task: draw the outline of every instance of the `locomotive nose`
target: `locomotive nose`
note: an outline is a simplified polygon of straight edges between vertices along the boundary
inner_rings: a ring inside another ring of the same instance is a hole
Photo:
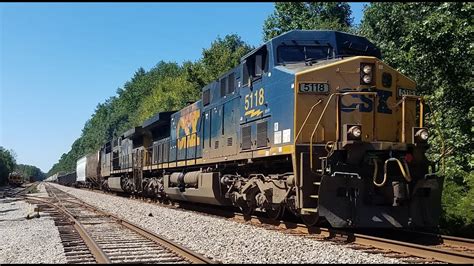
[[[301,129],[302,142],[310,141],[311,135],[319,142],[336,141],[351,141],[358,139],[363,142],[396,142],[411,141],[410,128],[415,126],[416,114],[416,103],[412,101],[406,101],[405,114],[403,114],[400,102],[403,96],[407,94],[414,94],[415,83],[375,57],[360,56],[337,61],[297,73],[295,78],[296,108],[295,116],[297,131]],[[353,132],[357,134],[361,138],[354,138]],[[405,131],[399,130],[404,123]],[[321,103],[315,106],[319,100]]]

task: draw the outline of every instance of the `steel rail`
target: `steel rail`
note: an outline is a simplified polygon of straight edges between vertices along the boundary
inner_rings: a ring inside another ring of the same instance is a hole
[[[437,238],[441,240],[442,244],[446,244],[446,245],[462,247],[474,250],[474,239],[463,238],[459,237],[438,234],[426,232],[415,231],[403,229],[399,229],[396,231],[401,231],[401,232],[417,234],[423,237],[427,237],[433,239]]]
[[[101,210],[97,210],[96,207],[85,202],[77,202],[65,199],[63,201],[75,204],[79,204],[87,207],[99,212],[116,220],[117,222],[135,232],[153,241],[182,256],[189,260],[193,263],[202,264],[215,264],[217,263],[205,257],[194,252],[183,246],[177,244],[169,240],[164,237],[149,231],[131,222],[125,220],[115,215],[105,211]],[[77,197],[76,199],[80,201]]]
[[[179,245],[168,240],[163,237],[144,229],[141,227],[125,220],[119,219],[119,222],[126,227],[159,244],[168,249],[189,260],[195,264],[217,264],[215,262],[186,248],[186,247]]]
[[[26,196],[30,200],[37,201],[48,205],[53,207],[57,209],[64,214],[68,218],[75,228],[94,257],[98,263],[105,263],[110,264],[111,262],[109,258],[99,246],[92,238],[87,232],[80,222],[76,220],[72,214],[63,207],[44,199],[39,198],[31,196]]]
[[[164,237],[149,231],[129,221],[127,221],[111,213],[101,210],[94,206],[87,203],[68,193],[63,191],[65,193],[69,196],[78,201],[74,201],[66,199],[61,199],[61,201],[84,206],[89,208],[104,215],[108,216],[115,220],[120,224],[150,240],[158,244],[195,264],[215,264],[217,263],[183,246],[173,242],[169,240]],[[60,199],[53,192],[57,199]]]
[[[444,249],[439,247],[433,247],[401,241],[378,237],[350,232],[338,229],[332,229],[320,227],[309,227],[303,224],[285,221],[276,221],[269,218],[256,216],[246,217],[241,213],[233,212],[231,216],[228,211],[219,211],[213,210],[211,214],[201,210],[200,212],[221,217],[229,217],[234,220],[246,222],[256,225],[272,225],[284,230],[289,230],[296,234],[312,236],[317,235],[327,238],[333,238],[338,236],[346,238],[346,242],[390,250],[395,252],[423,258],[431,259],[442,262],[449,263],[474,263],[474,253],[462,252]],[[450,236],[432,234],[414,231],[411,232],[415,234],[424,234],[428,236],[441,238],[441,244],[463,247],[474,251],[474,240]],[[410,230],[404,230],[408,233]],[[224,213],[221,216],[220,212]]]
[[[38,185],[39,185],[39,181],[34,181],[36,182],[31,183],[26,187],[20,190],[13,193],[10,193],[10,196],[24,196],[22,195],[26,194]]]
[[[409,254],[415,256],[426,258],[430,258],[438,261],[450,263],[467,263],[474,264],[474,255],[462,252],[455,251],[438,248],[431,247],[422,245],[376,237],[366,235],[358,234],[351,235],[354,242],[358,244],[367,245],[380,248],[391,250],[396,252]]]
[[[329,238],[340,236],[347,238],[347,242],[389,250],[399,253],[403,253],[414,256],[431,259],[448,263],[474,263],[474,253],[472,254],[461,252],[432,247],[400,241],[377,237],[361,234],[349,232],[337,229],[332,229],[320,227],[309,227],[302,224],[280,221],[278,224],[270,219],[253,216],[249,219],[240,214],[239,214],[234,217],[239,220],[249,221],[253,223],[262,224],[274,224],[282,229],[291,230],[303,234],[318,234],[324,237]],[[471,248],[474,240],[465,239],[453,237],[448,237],[453,244],[457,238],[459,246],[459,241],[470,243]]]

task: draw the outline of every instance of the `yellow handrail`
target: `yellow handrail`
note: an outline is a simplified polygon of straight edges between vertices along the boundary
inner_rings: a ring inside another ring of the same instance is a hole
[[[371,95],[375,97],[378,94],[375,92],[365,92],[355,91],[351,91],[349,92],[345,92],[341,93],[339,92],[331,94],[319,118],[317,122],[311,135],[310,142],[310,166],[311,172],[313,169],[313,139],[316,131],[319,125],[321,120],[325,113],[328,106],[332,99],[335,95],[339,96],[354,95]],[[336,120],[336,128],[339,128],[339,122],[340,121]],[[336,132],[336,137],[338,134],[338,132]],[[337,113],[340,110],[336,110]]]
[[[314,108],[322,102],[322,99],[319,99],[317,103],[312,106],[305,119],[300,129],[295,138],[295,143],[296,143],[298,138],[304,127],[306,123]]]
[[[405,123],[406,117],[405,113],[406,106],[405,101],[406,103],[406,99],[414,99],[418,101],[420,101],[420,116],[419,127],[423,127],[424,109],[424,100],[422,96],[412,95],[404,95],[401,100],[396,103],[395,105],[391,106],[392,108],[402,104],[402,132],[401,141],[402,143],[406,143],[406,132]]]
[[[410,174],[408,166],[405,160],[403,160],[404,167],[402,164],[400,160],[396,158],[390,158],[385,161],[384,166],[384,173],[383,180],[380,184],[376,182],[377,172],[377,162],[374,158],[374,169],[373,184],[377,186],[377,187],[381,187],[386,183],[387,177],[387,164],[392,161],[393,161],[397,162],[400,170],[403,176],[407,182],[411,182],[412,178]],[[406,167],[406,172],[405,170]]]

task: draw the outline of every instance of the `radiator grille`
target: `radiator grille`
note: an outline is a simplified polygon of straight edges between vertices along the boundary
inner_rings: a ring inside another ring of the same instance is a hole
[[[267,121],[260,123],[257,124],[257,146],[258,148],[267,146]]]
[[[203,105],[205,106],[209,104],[210,102],[210,90],[208,89],[209,90],[205,90],[203,93]]]
[[[251,125],[243,127],[242,127],[241,131],[242,139],[242,150],[246,150],[251,148],[252,143],[251,138]]]

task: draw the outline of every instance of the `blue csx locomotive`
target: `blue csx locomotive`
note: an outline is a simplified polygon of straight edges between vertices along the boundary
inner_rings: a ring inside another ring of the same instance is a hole
[[[429,133],[423,125],[424,107],[423,99],[415,94],[416,83],[383,62],[379,49],[365,38],[336,31],[293,30],[274,38],[242,57],[241,63],[202,89],[202,99],[178,111],[160,113],[105,144],[100,150],[81,159],[81,171],[87,174],[86,180],[104,189],[171,200],[237,206],[247,215],[257,209],[276,219],[286,210],[300,217],[309,225],[323,220],[336,227],[437,227],[441,206],[442,177],[436,175],[425,155]]]

